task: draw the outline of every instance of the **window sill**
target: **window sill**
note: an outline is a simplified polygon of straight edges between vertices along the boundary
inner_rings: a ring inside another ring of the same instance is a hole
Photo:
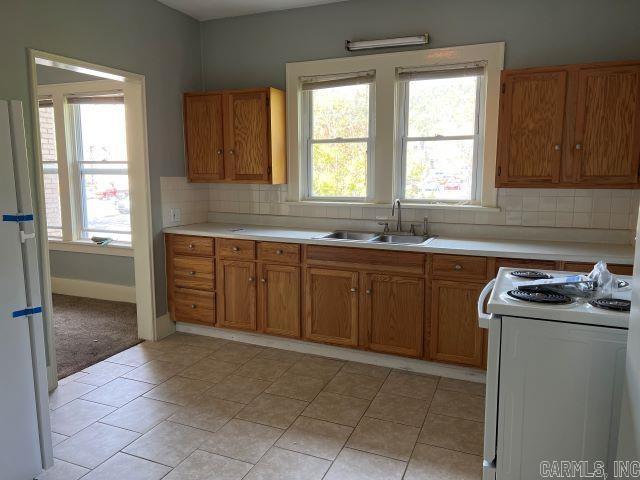
[[[92,242],[86,241],[71,241],[49,240],[48,244],[51,251],[60,251],[82,253],[116,256],[133,257],[134,253],[133,247],[131,245],[120,243],[114,243],[104,246],[97,245]]]

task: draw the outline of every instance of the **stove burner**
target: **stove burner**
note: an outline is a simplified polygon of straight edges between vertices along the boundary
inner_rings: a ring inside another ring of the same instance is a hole
[[[506,294],[515,299],[534,303],[553,304],[567,304],[572,302],[571,298],[565,295],[553,292],[553,291],[536,288],[531,288],[527,289],[510,290]]]
[[[601,298],[591,301],[590,304],[595,307],[608,310],[626,312],[630,311],[631,302],[629,300],[612,298]]]
[[[511,272],[511,275],[518,278],[535,280],[542,279],[549,279],[554,278],[550,275],[539,271],[531,270],[519,270]]]

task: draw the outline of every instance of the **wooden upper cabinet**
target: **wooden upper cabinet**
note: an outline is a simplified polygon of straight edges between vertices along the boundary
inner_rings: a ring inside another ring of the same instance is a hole
[[[184,111],[186,149],[189,180],[195,182],[213,182],[262,183],[279,184],[286,183],[285,101],[284,92],[273,88],[241,90],[185,94]]]
[[[567,74],[563,70],[537,73],[506,73],[503,77],[503,90],[500,110],[499,137],[498,184],[506,182],[515,184],[521,182],[532,183],[536,182],[545,183],[559,179],[564,120]]]
[[[596,183],[605,185],[637,183],[640,157],[640,65],[635,66],[600,68],[584,68],[579,71],[575,142],[574,149],[574,157],[576,180],[581,183]]]
[[[595,188],[637,188],[639,184],[640,150],[640,62],[617,62],[613,63],[585,64],[503,71],[501,100],[500,104],[496,187]]]

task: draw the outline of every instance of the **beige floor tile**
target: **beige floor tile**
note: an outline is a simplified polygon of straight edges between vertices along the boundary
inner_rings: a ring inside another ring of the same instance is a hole
[[[153,360],[127,373],[122,377],[154,384],[159,384],[174,376],[186,368],[182,365],[178,365],[160,360]]]
[[[242,364],[247,362],[261,352],[262,348],[250,345],[243,344],[232,342],[230,342],[210,354],[211,357],[225,362]]]
[[[160,355],[160,353],[147,348],[143,348],[139,346],[135,346],[106,359],[110,362],[126,365],[133,367],[138,367],[152,360],[157,359]]]
[[[54,446],[69,438],[68,436],[59,434],[55,432],[51,432],[52,441],[52,445]]]
[[[480,422],[484,420],[485,402],[484,397],[446,390],[438,390],[434,396],[430,409],[430,413],[433,413],[457,417]]]
[[[167,353],[172,351],[183,343],[176,341],[164,339],[160,341],[146,341],[138,345],[141,349],[148,349],[153,351],[157,353]]]
[[[50,416],[51,420],[51,428],[53,432],[69,436],[73,435],[100,419],[116,410],[114,407],[104,405],[79,399],[77,399],[51,412]]]
[[[82,399],[116,407],[121,407],[155,387],[151,384],[123,378],[117,378],[112,381],[98,388],[83,396]]]
[[[90,472],[83,480],[158,480],[164,477],[167,473],[171,471],[169,467],[143,459],[122,453],[118,453]]]
[[[342,369],[342,372],[368,376],[381,379],[385,379],[390,374],[391,368],[385,367],[355,362],[347,362]]]
[[[274,381],[278,378],[290,367],[291,363],[264,358],[254,358],[245,363],[244,365],[235,372],[236,375],[260,379],[268,381]]]
[[[80,371],[82,372],[77,372],[66,377],[58,380],[58,386],[63,385],[70,382],[76,381],[80,378],[88,374],[87,373]]]
[[[241,420],[234,419],[229,422],[217,432],[209,437],[200,448],[207,451],[236,459],[238,460],[255,464],[276,441],[284,431],[282,430]]]
[[[211,387],[212,383],[190,379],[178,376],[176,376],[155,387],[144,395],[147,398],[173,403],[184,406],[193,401],[204,392]]]
[[[206,396],[210,396],[240,403],[248,404],[270,386],[270,382],[239,376],[231,375],[220,382],[216,384],[206,392]]]
[[[211,350],[204,348],[187,345],[176,345],[173,349],[167,352],[163,352],[159,358],[160,360],[172,363],[176,365],[189,366],[206,357],[212,353]]]
[[[111,362],[105,360],[82,370],[87,373],[91,373],[103,376],[109,376],[113,378],[116,378],[125,374],[131,371],[134,367]]]
[[[101,419],[101,422],[141,433],[145,433],[172,415],[180,407],[177,405],[163,402],[143,397],[139,397],[121,408]]]
[[[102,386],[114,380],[113,376],[97,374],[95,373],[87,373],[84,377],[78,378],[77,382],[95,386],[96,387]]]
[[[37,478],[37,480],[76,480],[80,478],[90,470],[58,459],[54,459],[54,466],[40,474]]]
[[[288,350],[284,350],[275,348],[265,348],[254,358],[265,358],[282,362],[289,363],[291,366],[301,360],[304,356],[304,354],[297,352]]]
[[[442,377],[438,384],[438,389],[442,389],[449,390],[481,396],[485,396],[485,384],[483,383],[466,381]]]
[[[165,480],[239,480],[243,478],[254,465],[200,450],[196,450],[167,476]]]
[[[245,478],[245,480],[321,480],[331,464],[329,461],[294,452],[273,447],[264,456],[253,468]]]
[[[371,400],[375,397],[376,393],[378,392],[384,381],[383,379],[356,374],[340,372],[333,378],[325,388],[324,391],[344,395]]]
[[[365,414],[365,416],[371,417],[421,428],[428,410],[429,402],[425,400],[402,396],[383,393],[379,393],[374,399]]]
[[[326,459],[331,461],[335,459],[349,437],[353,429],[349,427],[306,417],[298,417],[296,420],[277,442],[275,446]]]
[[[95,389],[95,386],[90,385],[73,381],[58,386],[54,391],[49,394],[49,408],[52,410],[56,409],[82,396]]]
[[[304,410],[303,415],[305,416],[337,423],[344,425],[355,427],[369,405],[369,401],[353,397],[344,396],[327,392],[321,392],[308,407]]]
[[[94,423],[82,431],[54,447],[54,456],[59,459],[88,468],[94,468],[101,464],[117,452],[138,438],[140,434],[123,429],[100,423]]]
[[[184,370],[180,372],[180,376],[198,380],[208,381],[216,383],[222,380],[237,370],[240,366],[240,364],[235,364],[222,361],[212,358],[204,358]]]
[[[202,397],[187,406],[179,408],[169,419],[170,421],[213,432],[217,431],[220,428],[238,413],[245,405],[238,403],[211,397]]]
[[[437,378],[429,376],[416,374],[407,373],[396,371],[392,371],[384,383],[381,389],[382,393],[387,393],[421,399],[427,400],[431,400],[435,391],[437,383]]]
[[[266,394],[261,394],[237,414],[237,418],[278,428],[284,429],[290,426],[306,407],[309,403],[299,400]]]
[[[430,413],[427,417],[418,440],[419,443],[423,443],[472,454],[478,455],[482,455],[483,445],[484,425],[482,422],[478,422]]]
[[[314,377],[325,380],[329,380],[335,376],[344,364],[344,362],[337,360],[321,357],[315,357],[305,356],[288,370],[288,373],[298,375]]]
[[[312,377],[295,375],[286,373],[276,380],[266,391],[266,393],[307,401],[312,401],[325,386],[326,381],[322,379]]]
[[[482,460],[480,456],[471,455],[422,444],[417,444],[414,450],[405,475],[405,480],[480,480],[482,477]]]
[[[186,426],[165,421],[154,428],[123,450],[123,452],[171,467],[175,467],[197,449],[211,434],[201,430]]]
[[[400,461],[360,451],[344,448],[340,453],[338,457],[333,463],[324,480],[400,480],[404,472],[406,466],[405,462]]]
[[[174,343],[184,345],[189,345],[204,348],[211,350],[215,350],[228,343],[228,341],[223,339],[193,334],[189,334],[178,332],[162,340],[163,343]]]
[[[386,421],[365,417],[359,423],[347,443],[347,447],[403,461],[408,461],[418,436],[420,429],[418,428]]]

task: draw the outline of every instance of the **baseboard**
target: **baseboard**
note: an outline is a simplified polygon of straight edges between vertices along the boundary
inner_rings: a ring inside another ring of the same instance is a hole
[[[124,302],[131,303],[136,303],[136,294],[134,286],[119,285],[58,277],[52,277],[51,280],[52,293],[105,300]]]
[[[321,356],[336,358],[343,360],[365,363],[403,370],[481,383],[485,383],[486,375],[484,371],[475,368],[451,365],[378,353],[333,346],[293,339],[289,339],[268,335],[217,328],[177,322],[175,331],[238,341],[266,347],[277,348]]]

